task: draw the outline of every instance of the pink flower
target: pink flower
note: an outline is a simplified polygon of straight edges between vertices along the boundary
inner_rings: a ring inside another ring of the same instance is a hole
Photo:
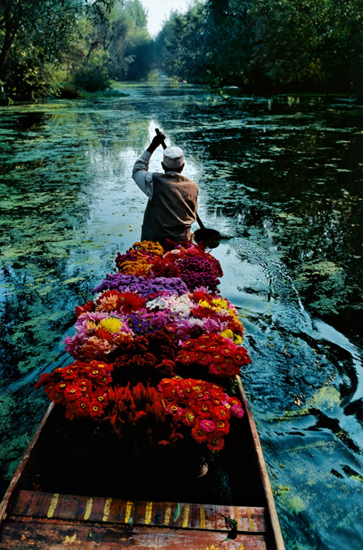
[[[200,426],[205,432],[209,433],[213,432],[216,428],[216,426],[213,421],[205,419],[200,422]]]
[[[84,343],[85,341],[84,336],[82,336],[82,335],[78,333],[71,337],[68,336],[64,339],[65,349],[72,357],[77,358],[81,347]]]
[[[176,416],[181,416],[183,409],[174,404],[170,404],[170,403],[165,407],[165,411],[170,414],[172,414]]]
[[[208,317],[210,318],[206,318],[203,322],[203,326],[204,332],[221,334],[222,332],[228,328],[228,320],[224,321],[219,320],[221,319],[216,318]]]
[[[244,416],[244,412],[242,408],[238,405],[233,405],[231,408],[231,410],[232,414],[238,417],[238,418],[242,418]]]

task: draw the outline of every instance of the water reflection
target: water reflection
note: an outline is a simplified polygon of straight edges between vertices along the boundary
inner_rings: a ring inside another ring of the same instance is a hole
[[[16,106],[0,110],[1,283],[0,290],[0,318],[3,329],[0,350],[2,368],[0,406],[2,445],[0,459],[6,484],[45,409],[46,400],[31,387],[41,371],[69,361],[60,340],[73,329],[75,306],[89,297],[91,288],[113,269],[117,250],[124,250],[139,238],[145,198],[130,179],[131,167],[158,125],[165,130],[168,143],[179,144],[186,150],[186,174],[200,183],[200,214],[205,223],[235,237],[212,251],[221,260],[225,275],[220,292],[236,304],[246,327],[246,342],[254,362],[242,373],[261,435],[288,549],[361,549],[362,536],[358,529],[363,504],[362,431],[362,336],[357,329],[362,318],[362,177],[363,155],[361,127],[363,111],[347,100],[312,97],[254,98],[239,97],[235,89],[218,96],[198,86],[162,87],[143,85],[126,87],[127,97]],[[152,159],[152,171],[160,168],[161,152],[157,150]]]
[[[225,267],[226,275],[222,283],[222,291],[238,305],[247,333],[246,341],[253,361],[242,375],[249,392],[254,415],[257,420],[283,524],[288,548],[360,548],[362,541],[359,523],[363,504],[361,451],[363,447],[362,417],[359,413],[362,393],[362,352],[342,334],[319,319],[311,317],[304,309],[294,286],[283,265],[279,265],[266,251],[244,239],[236,238],[228,246],[224,245],[215,251]]]

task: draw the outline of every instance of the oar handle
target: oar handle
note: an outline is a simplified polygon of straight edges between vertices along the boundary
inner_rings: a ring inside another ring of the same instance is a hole
[[[205,230],[205,227],[203,223],[199,217],[198,213],[196,216],[196,220],[202,230]]]
[[[163,140],[161,144],[163,149],[165,150],[167,147],[165,143],[165,140]],[[160,130],[157,128],[156,127],[155,131],[158,136],[160,134]]]

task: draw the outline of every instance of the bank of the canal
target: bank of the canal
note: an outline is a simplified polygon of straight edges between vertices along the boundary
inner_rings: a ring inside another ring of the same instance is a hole
[[[90,296],[90,291],[114,266],[114,257],[139,238],[145,199],[130,177],[132,166],[157,127],[164,129],[169,141],[186,149],[186,173],[200,184],[200,215],[208,224],[235,237],[213,250],[225,272],[220,291],[238,307],[247,332],[245,342],[253,361],[242,376],[259,429],[288,549],[353,550],[362,547],[363,481],[363,379],[362,360],[363,184],[363,110],[347,98],[293,97],[240,97],[235,89],[220,95],[199,87],[162,85],[127,85],[121,90],[126,96],[20,105],[0,108],[1,285],[0,290],[1,341],[0,424],[2,444],[0,454],[4,489],[46,407],[46,399],[32,388],[40,373],[71,360],[64,352],[62,338],[73,331],[74,307]],[[162,151],[155,152],[151,168],[158,171]]]

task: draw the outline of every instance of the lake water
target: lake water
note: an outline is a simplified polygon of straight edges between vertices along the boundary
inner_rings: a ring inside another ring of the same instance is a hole
[[[40,373],[71,361],[63,348],[62,339],[73,331],[74,307],[90,297],[90,291],[114,266],[114,257],[138,240],[146,198],[131,180],[132,165],[159,127],[167,136],[167,143],[182,146],[186,156],[185,174],[200,183],[200,216],[205,223],[232,237],[213,250],[225,270],[220,292],[237,306],[246,330],[245,342],[253,361],[241,375],[260,434],[287,549],[292,550],[361,550],[363,542],[363,328],[363,109],[347,98],[310,96],[245,97],[236,88],[214,93],[205,88],[162,82],[154,85],[124,85],[117,96],[100,95],[90,100],[58,100],[0,108],[1,277],[0,282],[1,356],[0,413],[1,448],[0,452],[1,484],[3,492],[46,408],[47,399],[32,388]],[[159,170],[162,153],[159,149],[152,157],[151,170]]]

